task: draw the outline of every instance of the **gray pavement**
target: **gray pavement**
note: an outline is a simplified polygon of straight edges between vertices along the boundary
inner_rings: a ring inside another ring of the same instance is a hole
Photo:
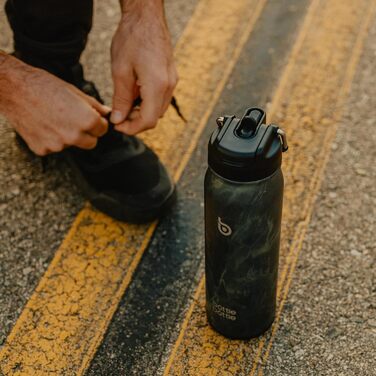
[[[207,141],[215,126],[218,114],[242,114],[250,104],[265,107],[270,98],[288,59],[291,46],[306,11],[308,0],[280,0],[268,2],[251,36],[245,45],[241,55],[219,99],[178,184],[178,203],[169,216],[161,221],[155,234],[145,253],[132,281],[119,305],[100,347],[87,373],[88,376],[133,375],[151,376],[163,374],[165,365],[177,336],[185,312],[203,271],[204,247],[203,198],[203,183],[206,166]],[[270,24],[277,25],[271,29]]]
[[[77,188],[73,184],[68,166],[62,161],[51,157],[46,172],[42,171],[39,161],[26,153],[16,145],[10,124],[4,119],[0,117],[0,179],[1,183],[0,200],[0,347],[6,338],[54,255],[70,227],[76,215],[83,206],[85,201]],[[110,104],[113,89],[111,77],[110,52],[111,38],[115,31],[120,16],[118,0],[95,1],[94,24],[87,47],[82,58],[87,78],[95,82],[106,102]],[[197,0],[178,1],[166,0],[166,14],[174,45],[194,12]],[[3,9],[5,1],[0,0],[0,48],[8,52],[12,52],[12,36]]]
[[[79,210],[85,201],[73,184],[66,165],[52,158],[44,174],[39,160],[34,158],[18,147],[14,139],[14,133],[5,119],[1,119],[0,126],[0,179],[1,183],[0,202],[0,318],[0,344],[3,342],[45,270]],[[0,1],[0,11],[0,47],[8,52],[12,52],[12,37],[3,11],[4,1]],[[109,24],[111,19],[107,16],[105,21]],[[101,79],[100,86],[106,86]]]
[[[265,376],[290,375],[332,375],[341,376],[354,375],[371,376],[376,374],[376,234],[376,79],[376,24],[375,20],[363,53],[352,88],[351,94],[331,152],[331,156],[315,206],[313,215],[298,262],[281,322],[264,374]]]
[[[376,367],[375,355],[376,341],[375,257],[376,253],[376,136],[375,132],[376,106],[376,24],[375,20],[355,79],[345,115],[342,120],[322,186],[290,290],[288,299],[264,374],[273,375],[374,375]],[[0,346],[5,339],[65,235],[76,215],[84,203],[84,199],[72,183],[69,170],[63,162],[52,159],[48,169],[44,174],[39,163],[17,147],[12,130],[6,120],[0,119]],[[110,103],[112,90],[109,53],[110,37],[113,33],[119,16],[117,0],[96,1],[95,24],[88,47],[83,57],[89,79],[94,79],[106,100]],[[194,9],[195,1],[167,0],[165,5],[175,43]],[[11,52],[11,35],[4,16],[0,11],[0,47]],[[0,7],[5,3],[1,0]]]
[[[43,172],[39,161],[18,147],[14,139],[14,133],[10,125],[4,118],[0,118],[0,251],[0,347],[5,339],[44,272],[78,212],[84,204],[85,200],[73,183],[68,166],[62,161],[51,157],[46,172]],[[87,47],[82,58],[87,78],[95,81],[106,102],[111,104],[112,88],[110,61],[110,50],[111,38],[116,28],[120,16],[118,0],[95,1],[94,24]],[[166,14],[175,44],[195,8],[196,0],[184,1],[166,0]],[[12,52],[12,36],[3,10],[5,1],[0,0],[0,48],[8,52]]]

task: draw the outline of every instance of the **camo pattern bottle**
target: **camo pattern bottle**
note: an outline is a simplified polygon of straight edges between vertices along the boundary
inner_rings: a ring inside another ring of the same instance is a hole
[[[282,152],[287,150],[286,136],[278,126],[265,124],[266,115],[263,110],[256,108],[249,108],[242,119],[227,116],[217,120],[218,127],[211,136],[208,153],[208,167],[205,178],[205,261],[206,283],[206,308],[208,320],[213,328],[228,338],[246,339],[260,335],[269,328],[275,318],[279,251],[283,193],[283,177],[281,169]]]

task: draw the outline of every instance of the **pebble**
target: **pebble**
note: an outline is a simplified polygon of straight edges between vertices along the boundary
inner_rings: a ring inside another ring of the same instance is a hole
[[[351,316],[351,321],[355,322],[356,323],[362,323],[364,322],[363,318],[362,318],[358,316],[353,316],[352,318]]]
[[[110,7],[109,6],[106,10],[106,15],[110,18],[114,17],[116,13],[116,10]]]
[[[326,334],[329,338],[334,339],[338,337],[341,333],[337,328],[333,327],[329,329],[326,333]]]
[[[10,190],[10,191],[13,196],[16,196],[20,194],[20,189],[17,187],[14,188]]]
[[[369,326],[374,327],[376,328],[376,319],[369,319],[367,322]]]
[[[23,276],[24,274],[25,276],[30,274],[34,269],[30,267],[25,267],[27,268],[24,268],[22,272],[23,272]]]
[[[353,256],[358,257],[363,256],[361,255],[363,254],[358,251],[354,249],[350,251],[350,254]]]
[[[367,171],[365,169],[357,168],[356,167],[355,171],[358,175],[362,176],[366,176],[367,175]]]
[[[331,199],[335,199],[337,197],[337,193],[335,192],[329,192],[329,196]]]

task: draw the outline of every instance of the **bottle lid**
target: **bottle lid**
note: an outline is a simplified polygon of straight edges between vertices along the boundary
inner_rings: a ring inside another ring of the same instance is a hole
[[[218,128],[212,134],[209,142],[208,151],[208,163],[212,170],[222,177],[231,180],[244,182],[260,180],[265,178],[271,175],[280,167],[282,159],[282,153],[288,149],[285,133],[278,126],[271,124],[266,126],[266,114],[262,109],[256,108],[249,108],[240,120],[234,116],[225,116],[217,119]]]

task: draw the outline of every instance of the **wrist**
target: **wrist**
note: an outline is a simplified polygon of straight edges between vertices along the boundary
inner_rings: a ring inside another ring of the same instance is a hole
[[[2,79],[8,76],[9,67],[11,59],[11,56],[1,50],[0,51],[0,78]]]
[[[9,104],[13,102],[12,98],[14,95],[13,91],[15,86],[13,82],[14,82],[15,71],[11,56],[7,54],[0,50],[0,112],[4,113],[9,106]]]
[[[142,18],[144,16],[149,14],[151,15],[164,17],[164,0],[120,0],[123,18],[125,16],[132,15],[138,18]]]

